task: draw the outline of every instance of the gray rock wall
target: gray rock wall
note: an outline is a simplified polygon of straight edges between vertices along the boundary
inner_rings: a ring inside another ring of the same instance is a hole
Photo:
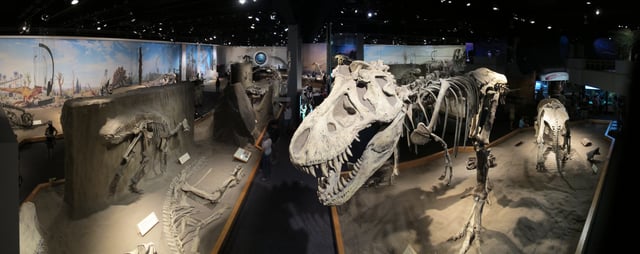
[[[169,129],[173,129],[186,118],[192,131],[185,132],[181,129],[176,135],[168,139],[167,165],[177,164],[179,157],[194,148],[193,134],[194,108],[193,86],[189,81],[172,85],[144,88],[104,97],[78,98],[65,101],[62,109],[61,122],[65,135],[65,202],[69,205],[71,217],[77,218],[87,216],[135,194],[130,193],[128,187],[131,179],[139,168],[141,159],[140,143],[135,146],[133,155],[125,165],[122,176],[112,194],[110,190],[112,182],[121,166],[122,158],[132,138],[126,139],[118,144],[112,145],[99,133],[107,121],[117,119],[125,124],[139,121],[140,116],[158,116],[167,123]],[[153,147],[148,147],[150,156],[145,177],[156,174],[161,166],[161,152]]]

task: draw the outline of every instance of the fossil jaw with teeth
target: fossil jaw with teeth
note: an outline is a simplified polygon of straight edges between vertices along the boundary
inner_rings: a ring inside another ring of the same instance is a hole
[[[398,87],[392,74],[387,71],[388,67],[380,62],[353,61],[350,65],[340,65],[332,72],[335,79],[332,91],[317,108],[306,117],[294,133],[289,149],[292,164],[302,171],[317,178],[319,200],[326,205],[338,205],[347,201],[396,151],[396,145],[402,133],[402,126],[408,103],[409,90],[405,87]],[[360,131],[379,126],[376,134],[368,141],[359,159],[354,158],[353,142],[361,142]],[[343,167],[354,160],[353,166],[349,174],[342,174]]]

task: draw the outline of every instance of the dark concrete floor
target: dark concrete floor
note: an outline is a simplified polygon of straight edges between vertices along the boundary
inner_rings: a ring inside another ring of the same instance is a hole
[[[222,248],[220,253],[273,253],[284,254],[313,253],[324,254],[337,253],[334,239],[330,213],[330,208],[319,203],[316,194],[316,183],[314,178],[297,170],[291,165],[288,156],[289,135],[283,135],[274,146],[277,161],[272,165],[271,177],[265,181],[261,180],[262,174],[256,174],[243,206],[229,235]]]

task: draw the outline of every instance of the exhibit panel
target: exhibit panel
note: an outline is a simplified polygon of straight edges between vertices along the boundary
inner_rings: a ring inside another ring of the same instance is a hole
[[[609,122],[580,121],[571,124],[573,144],[568,158],[562,165],[565,181],[558,170],[552,153],[545,164],[547,170],[541,171],[536,169],[537,146],[535,142],[535,131],[533,127],[517,130],[491,145],[491,154],[495,156],[496,165],[489,170],[490,191],[482,215],[481,241],[471,247],[468,253],[530,253],[534,252],[557,253],[572,253],[576,250],[592,201],[601,170],[607,163],[611,142],[604,136]],[[458,253],[461,243],[451,239],[458,234],[469,215],[469,207],[473,204],[474,170],[467,170],[467,160],[474,155],[468,152],[461,152],[453,160],[453,177],[449,186],[439,178],[445,164],[441,153],[422,165],[400,164],[401,171],[392,185],[380,185],[362,188],[346,203],[336,207],[346,253]],[[600,153],[593,159],[587,158],[596,147]],[[577,141],[583,139],[591,141],[583,144]]]

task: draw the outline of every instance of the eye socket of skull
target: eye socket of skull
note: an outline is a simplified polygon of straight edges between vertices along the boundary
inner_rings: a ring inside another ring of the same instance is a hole
[[[343,98],[342,101],[343,107],[348,114],[351,115],[355,114],[356,112],[356,110],[352,103],[350,102],[348,98]],[[344,97],[347,97],[345,94]]]
[[[395,90],[391,91],[384,90],[389,82],[387,79],[387,76],[376,76],[376,82],[380,87],[380,88],[383,92],[387,100],[387,101],[390,105],[394,105],[397,103],[397,99],[395,96]]]
[[[547,122],[545,122],[544,125],[544,134],[545,134],[549,135],[551,132],[551,128]]]
[[[368,108],[371,112],[375,111],[375,108],[372,103],[368,100],[372,98],[365,98],[365,95],[368,93],[369,89],[369,82],[364,82],[366,81],[359,80],[356,84],[356,88],[358,99],[359,100],[361,105],[363,105]]]
[[[337,122],[342,126],[345,127],[352,125],[358,118],[353,117],[357,112],[355,105],[351,101],[347,93],[340,96],[336,104],[336,105],[333,109],[333,119]],[[328,126],[329,130],[333,129],[334,130],[336,129],[335,125],[331,126]],[[334,124],[330,122],[329,124]]]

